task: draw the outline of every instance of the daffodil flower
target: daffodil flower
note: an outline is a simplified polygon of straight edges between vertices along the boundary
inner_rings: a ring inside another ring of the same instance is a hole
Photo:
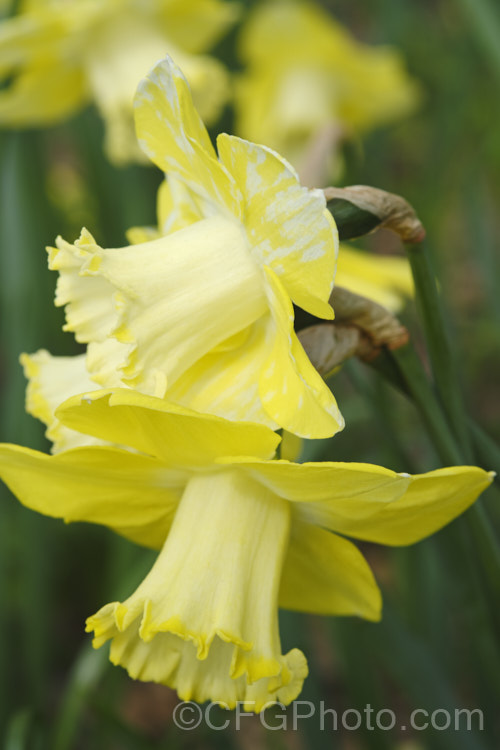
[[[52,452],[58,452],[82,445],[88,445],[101,442],[63,426],[55,415],[58,406],[69,397],[88,390],[98,389],[98,384],[92,381],[86,367],[86,355],[66,356],[53,356],[44,349],[31,355],[23,354],[21,360],[28,383],[26,398],[26,410],[47,425],[46,437],[52,442]],[[338,285],[375,301],[393,312],[397,312],[403,307],[405,300],[413,295],[413,283],[407,260],[400,257],[371,254],[341,244],[340,248],[336,278]],[[160,190],[160,216],[166,216],[163,226],[169,223],[170,231],[183,226],[183,218],[192,198],[184,195],[180,202],[173,205],[171,184],[164,183]],[[303,441],[292,433],[284,431],[281,452],[283,458],[286,443],[287,458],[298,457]],[[128,233],[130,241],[141,242],[158,237],[162,234],[153,228],[136,227]],[[181,380],[178,386],[173,388],[171,395],[192,403],[196,399],[190,386]],[[115,384],[119,385],[119,373],[110,370],[106,379],[111,386],[114,376]],[[167,202],[171,209],[162,214],[162,204]]]
[[[196,103],[203,118],[210,122],[215,120],[229,95],[228,73],[214,57],[203,55],[237,18],[238,5],[217,0],[25,0],[17,17],[2,22],[0,26],[0,77],[13,76],[13,82],[0,93],[0,124],[16,127],[50,125],[65,119],[93,100],[106,122],[106,146],[109,157],[116,163],[145,158],[137,145],[133,126],[132,103],[137,84],[155,62],[171,53],[182,67],[190,82]]]
[[[400,54],[393,48],[368,46],[357,41],[328,13],[315,3],[296,0],[272,0],[258,6],[244,26],[240,39],[240,52],[246,67],[238,81],[236,90],[237,132],[244,137],[267,144],[284,154],[300,170],[305,152],[312,141],[327,131],[334,133],[338,131],[360,133],[403,116],[412,110],[420,98],[418,84],[407,75]]]
[[[26,410],[47,425],[46,437],[52,442],[52,452],[56,453],[81,445],[96,444],[95,440],[62,425],[55,415],[58,406],[69,397],[78,393],[99,388],[98,384],[92,380],[88,371],[84,354],[68,357],[53,356],[44,349],[31,355],[23,354],[21,359],[28,382],[26,402]],[[337,284],[375,301],[393,312],[398,312],[413,293],[413,283],[407,260],[400,257],[370,254],[344,244],[340,246],[336,277]],[[196,203],[196,196],[181,183],[171,178],[162,183],[158,196],[158,227],[135,227],[127,232],[131,243],[143,243],[181,229],[204,217],[202,207]],[[170,397],[198,407],[202,410],[207,406],[207,393],[195,382],[182,379],[170,392]],[[282,456],[285,442],[287,447],[293,443],[293,449],[287,457],[296,456],[300,453],[301,440],[292,433],[285,432],[283,436]],[[113,361],[101,381],[108,386],[120,384],[120,373],[113,369]],[[211,382],[207,377],[204,382],[205,389]],[[214,383],[219,378],[214,371]]]
[[[102,250],[86,230],[74,245],[58,239],[56,248],[49,249],[49,267],[60,272],[55,304],[66,305],[66,329],[74,332],[78,341],[88,344],[86,367],[92,380],[102,386],[115,385],[114,379],[142,392],[187,404],[194,408],[237,420],[253,420],[311,438],[331,436],[344,424],[332,395],[309,361],[293,330],[294,316],[292,302],[318,317],[334,318],[328,299],[333,283],[338,242],[336,227],[321,191],[302,188],[293,169],[273,151],[225,134],[218,137],[218,158],[195,108],[184,76],[169,58],[157,65],[139,87],[135,101],[137,131],[143,149],[174,183],[189,189],[193,202],[182,226],[159,238],[122,248]]]
[[[108,447],[79,448],[51,456],[13,445],[0,445],[0,476],[24,505],[50,516],[103,524],[139,544],[159,550],[158,558],[141,584],[125,601],[109,603],[87,620],[87,631],[93,631],[95,648],[111,640],[110,660],[125,667],[132,677],[170,685],[185,700],[215,700],[231,708],[241,700],[248,710],[258,711],[276,700],[286,704],[298,696],[307,673],[306,657],[297,649],[282,654],[278,623],[278,607],[330,615],[354,615],[375,621],[381,617],[381,593],[361,552],[347,537],[391,545],[409,545],[436,531],[468,507],[491,481],[489,473],[474,467],[447,468],[412,477],[369,464],[331,463],[294,464],[284,460],[271,460],[280,438],[263,425],[237,423],[198,413],[124,388],[89,393],[70,399],[57,412],[62,423],[104,441],[128,445],[134,452]]]

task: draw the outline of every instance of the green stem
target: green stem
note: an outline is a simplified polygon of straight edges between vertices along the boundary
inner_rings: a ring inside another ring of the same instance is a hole
[[[54,750],[70,750],[76,735],[81,715],[87,704],[89,698],[98,685],[108,661],[108,654],[105,648],[98,651],[94,650],[90,643],[86,643],[82,649],[74,665],[71,677],[64,694],[63,706],[55,726],[52,746]]]
[[[419,411],[428,432],[443,462],[447,464],[461,464],[461,458],[460,451],[445,419],[434,392],[424,371],[421,363],[412,346],[406,345],[391,353],[392,358],[396,364],[407,391],[410,395]]]
[[[477,552],[482,563],[483,569],[487,574],[488,582],[494,596],[496,604],[494,608],[495,619],[500,628],[500,612],[499,608],[500,600],[500,548],[491,524],[482,503],[476,502],[469,510],[464,517],[468,523],[468,526],[476,543]]]
[[[4,743],[4,750],[28,750],[33,716],[30,709],[24,708],[14,715],[7,728]]]
[[[460,444],[465,461],[472,462],[473,458],[472,446],[467,426],[466,415],[460,390],[457,380],[457,371],[447,333],[435,276],[425,243],[418,245],[407,245],[406,250],[410,262],[415,285],[417,303],[422,320],[436,387],[452,430]]]
[[[497,475],[497,479],[500,479],[500,448],[488,434],[472,420],[469,420],[469,428],[471,432],[474,443],[475,451],[480,461],[481,465],[486,466],[490,469],[496,471]]]
[[[473,461],[473,453],[466,414],[456,376],[456,369],[449,340],[447,335],[436,281],[424,243],[418,246],[407,246],[406,250],[410,261],[416,289],[417,302],[421,313],[435,380],[439,395],[449,422],[448,437],[444,442],[444,426],[440,424],[438,433],[432,433],[436,447],[444,461],[454,464]],[[465,516],[469,531],[475,542],[491,592],[497,601],[493,603],[493,615],[498,620],[497,610],[500,593],[500,549],[484,510],[480,504],[476,503]],[[426,398],[416,402],[423,414],[428,417],[429,405]],[[456,435],[458,442],[458,450],[448,451],[447,443],[453,444]],[[421,387],[419,375],[414,375],[413,380]],[[412,374],[411,368],[407,373]]]

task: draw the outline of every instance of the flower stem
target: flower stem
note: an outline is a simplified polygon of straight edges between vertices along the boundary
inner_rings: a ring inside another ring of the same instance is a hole
[[[406,345],[390,353],[397,367],[403,383],[419,411],[423,421],[440,457],[444,463],[453,465],[461,463],[461,453],[441,409],[433,389],[427,377],[419,358],[411,345]]]
[[[406,246],[414,279],[418,306],[421,313],[435,381],[440,400],[447,419],[444,419],[440,406],[412,348],[408,346],[391,353],[419,410],[443,463],[456,464],[473,462],[473,453],[467,418],[458,386],[451,347],[447,336],[435,277],[423,242],[418,246]],[[497,608],[500,597],[500,549],[489,521],[482,506],[477,501],[464,516],[468,532],[474,540],[490,590],[496,602],[493,606],[494,619],[498,621]],[[460,538],[457,533],[456,541],[460,545]]]
[[[457,372],[447,331],[435,276],[425,243],[418,245],[407,245],[406,250],[410,262],[415,285],[417,303],[423,324],[426,341],[438,394],[450,425],[460,445],[463,458],[472,464],[473,454],[462,397],[456,375]]]
[[[471,419],[469,419],[469,429],[473,439],[475,452],[482,466],[486,466],[497,473],[497,478],[500,478],[500,448],[490,436],[478,425]]]

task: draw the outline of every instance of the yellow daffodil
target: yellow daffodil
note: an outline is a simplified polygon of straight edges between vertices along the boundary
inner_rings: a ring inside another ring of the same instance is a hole
[[[125,667],[133,677],[173,686],[183,700],[215,700],[231,708],[241,700],[248,710],[259,711],[272,701],[288,703],[298,695],[308,671],[305,657],[297,648],[282,654],[278,623],[278,607],[332,615],[354,615],[375,621],[381,617],[381,595],[371,572],[359,550],[347,537],[391,545],[408,545],[436,531],[472,504],[493,477],[475,467],[450,467],[414,477],[367,464],[330,463],[294,464],[284,460],[270,460],[280,438],[263,425],[237,423],[198,413],[124,388],[88,393],[68,400],[57,412],[64,425],[107,442],[125,444],[135,452],[109,447],[77,448],[52,457],[14,445],[0,445],[0,475],[23,504],[45,515],[104,524],[137,543],[161,550],[145,581],[123,602],[108,603],[87,621],[87,629],[94,632],[95,648],[111,640],[110,660]]]
[[[14,76],[12,83],[0,93],[0,126],[44,126],[63,120],[91,101],[95,102],[105,120],[107,153],[116,163],[145,158],[138,148],[133,128],[132,103],[137,84],[155,62],[169,52],[179,62],[188,78],[201,116],[207,121],[214,121],[229,94],[228,76],[223,66],[212,57],[203,55],[235,20],[238,13],[238,5],[220,0],[24,0],[18,16],[0,24],[0,77]]]
[[[43,349],[32,355],[23,354],[21,359],[28,382],[26,405],[27,411],[47,425],[46,437],[53,442],[52,452],[56,453],[81,445],[95,444],[95,440],[62,425],[55,415],[56,408],[65,400],[76,393],[100,388],[92,379],[88,371],[84,354],[73,357],[54,357]],[[340,246],[336,278],[338,285],[374,300],[393,312],[399,312],[406,298],[413,295],[413,283],[407,260],[401,257],[373,255],[344,245]],[[157,238],[188,225],[193,221],[192,209],[194,197],[187,188],[172,180],[161,185],[158,198],[159,228],[143,227],[131,229],[128,234],[131,242],[140,243]],[[206,395],[197,384],[182,379],[170,392],[170,396],[198,406],[202,409],[207,405]],[[299,455],[302,442],[295,434],[284,431],[281,452],[283,457],[291,458]],[[120,385],[119,372],[114,370],[112,362],[101,381],[107,385]],[[201,391],[202,397],[196,398]]]
[[[328,132],[362,132],[405,115],[413,109],[419,98],[419,90],[415,82],[406,74],[402,58],[396,50],[386,47],[371,47],[357,41],[325,11],[313,2],[301,2],[297,0],[272,0],[260,4],[244,26],[240,42],[241,56],[247,67],[240,78],[236,89],[237,131],[242,136],[275,148],[299,168],[308,146]]]
[[[273,151],[225,134],[218,136],[218,158],[194,106],[184,77],[169,58],[158,64],[140,86],[135,101],[137,131],[143,149],[170,178],[163,190],[168,204],[176,190],[189,194],[190,202],[182,202],[182,217],[167,211],[170,233],[120,249],[101,249],[86,230],[74,245],[58,239],[56,248],[49,249],[49,267],[60,272],[55,304],[66,305],[66,329],[74,332],[78,341],[89,344],[85,366],[92,380],[103,387],[120,383],[149,394],[162,397],[235,420],[250,420],[285,429],[305,437],[327,437],[344,425],[333,396],[310,363],[293,330],[293,302],[318,317],[334,318],[328,299],[333,283],[338,242],[336,228],[321,191],[302,188],[293,169]]]

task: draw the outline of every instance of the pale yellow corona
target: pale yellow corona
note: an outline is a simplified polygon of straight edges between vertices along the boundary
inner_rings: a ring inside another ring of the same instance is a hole
[[[238,4],[216,0],[23,0],[16,17],[0,22],[0,77],[12,77],[11,83],[0,92],[0,126],[45,126],[64,120],[90,102],[94,102],[104,118],[106,126],[106,151],[116,164],[145,158],[137,145],[133,124],[132,101],[139,81],[157,61],[168,53],[175,57],[187,76],[200,114],[208,122],[214,121],[230,94],[229,78],[224,66],[214,58],[205,54],[234,22],[239,14]]]
[[[274,701],[288,704],[298,696],[307,673],[306,658],[298,648],[282,654],[277,607],[329,615],[353,615],[375,621],[381,617],[381,595],[366,560],[348,537],[389,545],[408,545],[436,531],[468,507],[491,482],[491,475],[476,467],[452,467],[410,477],[371,464],[323,462],[300,465],[271,459],[281,438],[263,425],[237,423],[197,413],[130,390],[120,389],[87,393],[69,400],[57,411],[61,423],[102,441],[129,447],[82,447],[51,456],[13,445],[0,445],[0,476],[25,506],[50,516],[102,524],[140,544],[159,550],[158,558],[140,586],[125,601],[108,603],[87,621],[87,629],[94,632],[94,647],[111,641],[110,660],[125,667],[132,677],[173,686],[183,700],[215,701],[231,709],[240,701],[246,710],[258,712]]]

